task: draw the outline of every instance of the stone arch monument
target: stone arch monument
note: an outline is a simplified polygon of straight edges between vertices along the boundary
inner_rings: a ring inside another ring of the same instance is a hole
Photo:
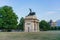
[[[29,14],[25,17],[25,28],[24,26],[25,32],[38,32],[39,30],[39,21],[36,16],[35,12],[31,12],[33,11],[30,9],[28,10],[30,10]]]

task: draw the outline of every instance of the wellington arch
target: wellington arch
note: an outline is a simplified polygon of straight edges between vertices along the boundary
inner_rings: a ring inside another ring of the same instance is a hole
[[[24,30],[26,32],[39,32],[39,21],[36,16],[35,12],[32,12],[31,8],[30,10],[29,8],[30,12],[29,13],[25,18]]]

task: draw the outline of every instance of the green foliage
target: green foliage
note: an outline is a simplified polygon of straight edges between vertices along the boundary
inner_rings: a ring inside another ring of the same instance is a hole
[[[50,30],[60,30],[60,26],[53,26],[55,27],[50,27]]]
[[[13,11],[12,7],[8,6],[2,6],[4,7],[0,7],[0,28],[5,29],[15,29],[17,26],[17,22],[18,24],[17,19],[18,17],[17,16]]]
[[[24,28],[24,19],[23,16],[20,20],[20,23],[18,25],[18,30],[22,30],[23,32]]]
[[[44,30],[45,31],[50,29],[50,27],[49,23],[44,20],[42,20],[39,24],[39,26],[40,30]]]
[[[60,26],[58,26],[58,30],[60,30]]]

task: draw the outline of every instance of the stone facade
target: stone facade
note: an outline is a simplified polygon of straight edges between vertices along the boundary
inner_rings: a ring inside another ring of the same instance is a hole
[[[52,22],[51,25],[53,27],[57,26],[56,25],[56,22]]]
[[[56,26],[56,22],[53,22],[51,19],[49,23],[51,27],[55,27]]]

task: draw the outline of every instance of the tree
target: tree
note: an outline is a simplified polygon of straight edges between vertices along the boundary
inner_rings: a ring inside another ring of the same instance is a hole
[[[23,32],[24,28],[24,19],[23,16],[20,20],[20,23],[18,25],[18,30],[22,30]]]
[[[60,26],[58,26],[58,30],[60,30]]]
[[[17,16],[13,11],[12,7],[8,6],[2,6],[4,7],[0,7],[0,29],[4,29],[8,30],[11,29],[15,29],[17,26],[18,21],[17,23],[18,16],[17,18]]]
[[[40,30],[44,30],[45,31],[50,29],[50,27],[49,23],[44,20],[42,20],[39,24],[39,26]]]

